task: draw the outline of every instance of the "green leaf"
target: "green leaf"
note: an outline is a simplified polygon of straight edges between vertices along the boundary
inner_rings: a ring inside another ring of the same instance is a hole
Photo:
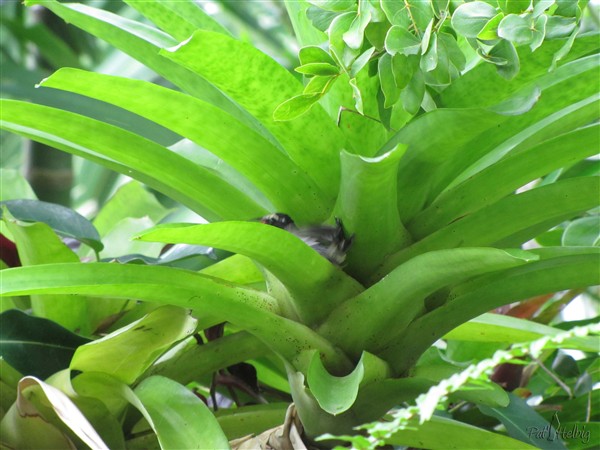
[[[138,11],[176,39],[182,41],[190,37],[196,29],[201,29],[218,32],[229,35],[229,31],[210,16],[204,12],[200,5],[190,0],[186,0],[174,2],[164,2],[156,0],[126,0],[125,2]]]
[[[523,45],[531,43],[534,37],[533,30],[533,22],[531,17],[525,16],[525,17],[514,14],[509,14],[502,19],[498,26],[497,32],[499,37],[510,41],[516,45]]]
[[[531,110],[539,100],[542,92],[538,86],[533,85],[520,91],[510,98],[490,108],[490,111],[493,111],[503,115],[519,115],[524,114]]]
[[[454,403],[458,400],[462,400],[473,403],[477,405],[483,405],[493,407],[502,407],[507,406],[510,400],[506,391],[496,383],[480,383],[470,382],[460,388],[460,389],[449,396],[449,401]]]
[[[493,448],[509,450],[524,450],[537,448],[501,434],[495,433],[457,421],[434,415],[429,421],[419,424],[417,420],[411,421],[411,428],[395,432],[387,442],[392,445],[401,446],[433,448],[457,449]]]
[[[410,238],[399,218],[396,206],[396,184],[398,164],[406,149],[400,145],[390,152],[375,158],[370,158],[345,152],[342,155],[342,184],[335,211],[342,220],[348,233],[355,235],[355,241],[348,255],[346,271],[358,279],[365,279],[377,267],[387,254],[408,244]]]
[[[356,0],[306,0],[311,4],[325,10],[330,11],[338,12],[350,10],[355,8],[356,4]]]
[[[350,369],[349,359],[327,341],[305,326],[277,315],[280,310],[274,299],[265,293],[192,272],[160,266],[126,265],[103,263],[77,263],[13,268],[2,271],[3,280],[0,295],[60,294],[88,294],[102,297],[136,299],[194,309],[195,315],[215,317],[220,321],[228,321],[242,329],[248,330],[297,367],[302,368],[307,366],[309,359],[302,353],[308,349],[320,349],[327,367]]]
[[[533,31],[533,38],[530,47],[531,51],[533,52],[539,48],[543,44],[545,37],[546,31],[546,27],[548,16],[542,15],[536,19]]]
[[[387,133],[381,122],[373,118],[361,115],[354,111],[348,110],[341,110],[339,122],[341,130],[343,130],[352,146],[349,150],[353,153],[367,157],[373,156],[384,142],[387,140]]]
[[[9,310],[0,314],[0,356],[18,371],[27,375],[32,375],[44,379],[58,371],[67,368],[76,348],[90,341],[89,340],[73,333],[52,321],[47,319],[32,317],[18,310]]]
[[[314,352],[307,373],[307,381],[311,392],[323,410],[334,416],[349,410],[356,401],[360,387],[367,383],[387,378],[387,366],[374,356],[364,352],[353,371],[347,375],[340,377],[331,375],[323,365],[318,354]]]
[[[289,99],[277,106],[273,113],[273,119],[276,121],[290,121],[296,119],[310,110],[315,103],[317,103],[322,96],[321,91],[316,93],[300,94]]]
[[[329,38],[329,50],[339,66],[348,67],[352,63],[359,54],[359,50],[354,50],[348,47],[343,38],[343,37],[356,17],[356,13],[352,12],[348,12],[339,15],[333,19],[327,31]]]
[[[182,308],[171,306],[164,306],[151,312],[143,318],[102,338],[89,343],[78,348],[73,357],[70,368],[76,370],[107,373],[128,384],[132,383],[167,349],[174,343],[195,332],[196,320],[190,316],[188,311]],[[119,364],[114,363],[119,360]]]
[[[373,46],[364,52],[358,57],[356,59],[352,64],[350,68],[349,75],[351,77],[356,77],[361,71],[371,60],[371,58],[374,53],[376,49]]]
[[[360,361],[354,370],[348,375],[341,377],[332,376],[323,366],[320,360],[318,353],[315,353],[308,368],[307,379],[311,392],[315,397],[321,408],[328,413],[335,416],[348,410],[354,403],[357,396],[360,383],[364,375],[364,369],[363,365]]]
[[[349,84],[352,89],[352,96],[355,102],[355,107],[357,112],[364,115],[363,98],[362,93],[360,87],[358,86],[358,82],[356,78],[349,79]]]
[[[284,284],[292,296],[294,303],[294,307],[305,323],[314,323],[323,319],[337,304],[362,290],[359,284],[291,233],[269,225],[247,222],[222,222],[202,225],[160,225],[138,236],[139,239],[175,243],[184,243],[196,245],[207,245],[242,254],[256,260]],[[315,303],[314,298],[320,298],[323,300]]]
[[[18,220],[28,222],[41,222],[46,224],[61,236],[75,239],[90,246],[97,252],[101,251],[103,247],[97,230],[87,219],[73,210],[64,206],[35,200],[29,200],[24,199],[4,201],[0,203],[8,209],[13,217]],[[2,214],[0,209],[0,219]]]
[[[555,16],[549,16],[546,25],[546,39],[551,39],[564,38],[569,36],[575,31],[577,24],[576,18]]]
[[[477,36],[477,39],[484,41],[493,41],[498,39],[498,26],[504,18],[504,13],[499,13],[488,21],[484,27]]]
[[[421,47],[421,40],[407,29],[399,26],[392,26],[386,35],[385,44],[386,51],[392,56],[398,53],[406,55],[416,55],[420,53]]]
[[[418,254],[442,248],[452,248],[458,246],[474,246],[491,245],[502,242],[508,246],[515,246],[535,237],[540,233],[563,221],[597,206],[597,193],[600,188],[600,182],[597,177],[580,177],[562,181],[507,197],[451,223],[409,247],[389,257],[379,274],[382,276],[401,263]],[[507,244],[507,238],[512,238],[512,244]],[[528,210],[528,215],[522,212]]]
[[[397,102],[400,97],[401,89],[397,87],[392,65],[392,57],[387,53],[379,57],[378,68],[378,72],[381,88],[384,94],[385,98],[384,108],[390,108]],[[403,55],[397,54],[393,57],[402,56]]]
[[[136,387],[134,392],[143,407],[143,415],[151,425],[156,434],[162,448],[182,449],[201,448],[229,449],[229,444],[215,417],[202,400],[184,386],[166,378],[157,376],[153,376],[144,380]]]
[[[360,3],[359,6],[359,10],[356,16],[352,22],[348,30],[343,35],[343,39],[350,49],[359,50],[362,46],[364,38],[364,32],[371,19],[371,12],[360,7],[364,3]]]
[[[453,27],[456,32],[468,38],[476,38],[490,20],[496,16],[496,9],[488,3],[481,1],[475,1],[462,4],[453,12],[451,22]]]
[[[25,377],[19,382],[17,402],[2,421],[0,428],[3,438],[3,443],[13,445],[17,448],[47,448],[57,446],[61,448],[73,448],[74,444],[69,438],[71,434],[82,441],[85,445],[95,449],[108,450],[109,448],[91,425],[87,419],[67,395],[58,389],[34,377]],[[67,428],[70,433],[53,427],[58,426]]]
[[[562,236],[562,246],[597,246],[600,242],[600,218],[596,215],[582,218],[569,223]]]
[[[563,332],[563,330],[541,324],[528,320],[497,314],[486,313],[462,324],[445,335],[444,338],[462,341],[510,343],[527,342],[542,338],[544,336],[554,336]],[[594,338],[576,338],[565,340],[566,345],[574,345],[581,348],[593,348],[594,344]]]
[[[281,118],[281,111],[273,117],[273,113],[281,103],[299,94],[303,87],[284,67],[251,45],[214,32],[198,31],[184,45],[160,53],[165,57],[185,67],[208,80],[228,95],[259,120],[273,135],[294,162],[317,183],[323,192],[318,194],[320,201],[325,203],[332,202],[337,193],[339,180],[339,152],[343,143],[343,136],[324,110],[316,104],[305,114],[295,120],[282,122],[277,120]],[[317,100],[317,94],[309,97],[298,97],[304,112]],[[294,108],[286,107],[284,117],[290,116],[290,111],[300,111],[296,104]],[[330,211],[319,211],[320,217],[324,220]],[[205,48],[212,48],[209,53]]]
[[[499,276],[489,279],[484,277],[484,283],[417,319],[396,337],[394,342],[380,356],[386,359],[400,373],[411,367],[421,354],[435,341],[457,326],[481,314],[508,303],[563,290],[600,284],[600,277],[597,270],[598,249],[592,248],[595,253],[566,255],[530,263],[522,267],[507,270]]]
[[[244,216],[248,218],[260,216],[265,211],[243,194],[223,181],[212,172],[200,167],[186,159],[151,141],[124,130],[86,117],[60,110],[18,101],[3,100],[1,127],[68,152],[102,164],[110,168],[134,177],[179,201],[209,219],[230,216]],[[164,167],[170,167],[169,171],[165,172]],[[209,192],[205,186],[212,186]]]
[[[316,75],[321,76],[330,76],[339,74],[339,68],[336,66],[328,63],[316,62],[314,63],[307,63],[295,68],[295,71],[302,74],[312,76]]]
[[[335,66],[335,62],[331,56],[324,50],[320,47],[312,45],[313,46],[302,47],[299,52],[298,56],[301,64],[304,65],[312,63],[324,63]]]
[[[339,14],[335,12],[323,10],[315,6],[312,5],[304,9],[304,11],[308,20],[312,25],[312,30],[318,30],[322,32],[327,32],[331,24]],[[306,1],[286,0],[286,4],[288,11],[292,11],[297,14],[290,14],[290,18],[300,14],[302,17],[303,13],[298,11],[297,6],[293,10],[291,5],[297,5],[302,2],[307,3]],[[326,40],[326,36],[322,36],[316,37],[316,34],[310,33],[312,41],[309,43],[318,44]],[[304,30],[309,27],[303,26]]]
[[[253,125],[255,129],[261,129],[258,125],[217,89],[205,80],[193,74],[159,55],[159,49],[176,45],[178,41],[166,34],[145,24],[121,17],[112,13],[81,4],[73,3],[62,3],[52,0],[36,1],[30,0],[27,5],[41,4],[66,21],[105,41],[136,59],[186,92],[223,109],[246,123]]]
[[[394,78],[394,82],[399,89],[403,89],[407,86],[411,79],[413,74],[414,69],[411,58],[410,58],[405,55],[401,54],[397,54],[392,57],[392,70]]]
[[[424,72],[431,72],[437,67],[438,63],[438,55],[437,34],[434,34],[431,38],[427,52],[422,56],[420,63],[421,70]]]
[[[533,9],[532,14],[534,17],[538,17],[540,15],[549,8],[555,3],[555,0],[534,0],[533,3]]]
[[[513,394],[509,394],[511,400],[509,406],[502,408],[497,408],[480,405],[479,408],[481,412],[497,419],[505,426],[510,436],[533,446],[546,449],[567,449],[557,435],[553,426],[544,419],[522,399]],[[548,431],[547,434],[543,432],[547,427]],[[554,436],[553,440],[549,436]]]
[[[21,261],[24,266],[53,263],[78,262],[79,258],[64,244],[48,225],[41,223],[26,224],[9,219],[5,212],[5,224],[15,240]],[[31,296],[31,307],[34,315],[52,320],[69,330],[88,335],[92,332],[88,311],[89,299],[57,295],[58,296],[47,297]]]
[[[401,97],[401,102],[405,111],[414,116],[419,110],[425,94],[425,84],[422,71],[418,69],[413,74],[413,75],[407,86],[402,90]]]
[[[600,143],[599,126],[590,126],[566,133],[505,158],[474,175],[465,182],[445,191],[428,207],[406,225],[415,238],[422,238],[460,218],[496,201],[513,192],[522,186],[561,167],[567,166],[578,160],[592,156]],[[511,177],[506,178],[505,173],[510,173]]]
[[[12,169],[0,168],[0,202],[8,200],[23,199],[35,199],[37,198],[33,190],[25,178],[20,172],[19,170]]]
[[[513,44],[506,40],[502,40],[492,48],[486,57],[486,60],[495,64],[498,72],[501,76],[509,80],[513,78],[518,74],[520,67],[519,57]]]
[[[155,196],[151,193],[140,183],[133,181],[118,188],[114,195],[105,203],[100,211],[94,219],[94,225],[100,234],[104,235],[116,226],[119,221],[128,217],[133,218],[139,218],[147,216],[154,222],[157,222],[165,217],[169,210],[159,203]]]
[[[407,28],[410,24],[410,17],[406,4],[393,0],[381,0],[380,3],[382,8],[388,20],[392,25],[397,26],[401,26]]]
[[[241,438],[250,435],[257,435],[267,430],[277,427],[284,423],[286,411],[289,405],[288,403],[272,403],[268,404],[251,405],[228,409],[221,409],[215,414],[219,425],[229,440]]]
[[[318,203],[323,196],[312,180],[278,148],[253,130],[218,108],[187,95],[146,82],[67,69],[62,69],[44,81],[42,85],[71,91],[112,103],[154,121],[190,139],[217,156],[219,165],[224,161],[252,182],[277,208],[295,216],[306,216],[309,221],[316,221],[329,206]],[[123,92],[129,93],[124,97]]]
[[[487,248],[454,248],[421,255],[401,265],[380,281],[359,295],[345,302],[333,312],[319,330],[321,334],[331,339],[350,354],[356,356],[360,348],[376,353],[395,334],[390,330],[402,330],[417,316],[425,311],[424,299],[429,295],[446,286],[475,276],[525,264],[538,257],[521,251],[509,251]]]
[[[327,12],[311,5],[305,0],[283,0],[296,37],[300,45],[304,46],[309,45],[317,45],[326,40],[326,36],[321,32],[326,29],[329,24],[328,20],[330,16],[335,16],[335,13]],[[309,9],[317,12],[317,18],[319,26],[311,24],[312,16],[309,18]]]

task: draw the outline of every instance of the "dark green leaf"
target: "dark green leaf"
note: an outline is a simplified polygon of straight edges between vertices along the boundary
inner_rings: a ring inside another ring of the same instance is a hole
[[[29,222],[40,222],[45,223],[60,235],[76,239],[90,246],[97,252],[101,251],[103,247],[97,230],[86,218],[69,208],[59,205],[36,200],[11,200],[0,203],[0,205],[7,207],[13,217],[19,220]],[[2,214],[0,209],[0,218]]]
[[[541,416],[523,400],[513,394],[509,394],[510,398],[510,404],[504,408],[496,408],[480,405],[479,408],[484,414],[497,418],[506,428],[510,436],[538,448],[542,448],[551,450],[556,449],[567,450],[556,433],[556,429]]]
[[[559,351],[552,363],[551,369],[562,379],[576,377],[580,375],[579,369],[575,360],[572,356],[565,353]]]
[[[525,444],[521,441],[461,422],[438,416],[433,416],[430,420],[421,424],[415,419],[410,422],[408,428],[397,432],[386,442],[393,445],[420,448],[450,449],[455,450],[490,448],[506,450],[532,450],[536,447]]]
[[[0,356],[21,373],[25,375],[32,375],[44,379],[57,372],[68,367],[72,357],[79,346],[86,344],[89,340],[75,334],[47,319],[32,317],[18,310],[9,310],[0,314]]]

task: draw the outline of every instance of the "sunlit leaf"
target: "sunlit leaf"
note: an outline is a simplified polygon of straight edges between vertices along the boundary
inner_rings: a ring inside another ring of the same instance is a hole
[[[101,372],[109,374],[127,383],[132,383],[162,353],[175,342],[194,332],[196,320],[192,318],[186,310],[178,307],[165,306],[152,312],[147,316],[115,332],[81,347],[75,352],[70,367],[75,370]]]

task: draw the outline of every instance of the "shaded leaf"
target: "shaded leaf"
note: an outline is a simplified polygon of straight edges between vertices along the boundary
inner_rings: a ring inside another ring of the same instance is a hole
[[[539,448],[550,449],[566,449],[561,440],[557,438],[556,430],[541,416],[523,400],[513,394],[509,394],[510,398],[510,404],[504,408],[497,408],[480,405],[479,408],[484,414],[497,418],[506,428],[510,436],[521,441]],[[545,432],[547,426],[549,431]],[[550,439],[551,435],[555,437]]]
[[[0,314],[0,356],[21,373],[44,379],[57,372],[68,367],[72,357],[78,347],[91,341],[73,333],[52,321],[47,319],[32,317],[18,310],[8,310]]]
[[[76,239],[90,246],[97,252],[101,251],[103,247],[97,230],[86,218],[73,210],[64,206],[36,200],[9,200],[0,203],[8,209],[13,217],[19,220],[27,222],[42,222],[47,224],[55,231],[62,236]]]

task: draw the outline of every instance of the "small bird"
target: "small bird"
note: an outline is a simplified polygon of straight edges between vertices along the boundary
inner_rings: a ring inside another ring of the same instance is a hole
[[[340,265],[344,262],[347,253],[353,242],[354,236],[346,237],[341,220],[337,218],[335,220],[335,226],[325,225],[318,225],[302,227],[298,227],[289,215],[282,213],[273,213],[260,218],[260,222],[283,229],[295,235],[301,239],[320,254],[334,264]]]

